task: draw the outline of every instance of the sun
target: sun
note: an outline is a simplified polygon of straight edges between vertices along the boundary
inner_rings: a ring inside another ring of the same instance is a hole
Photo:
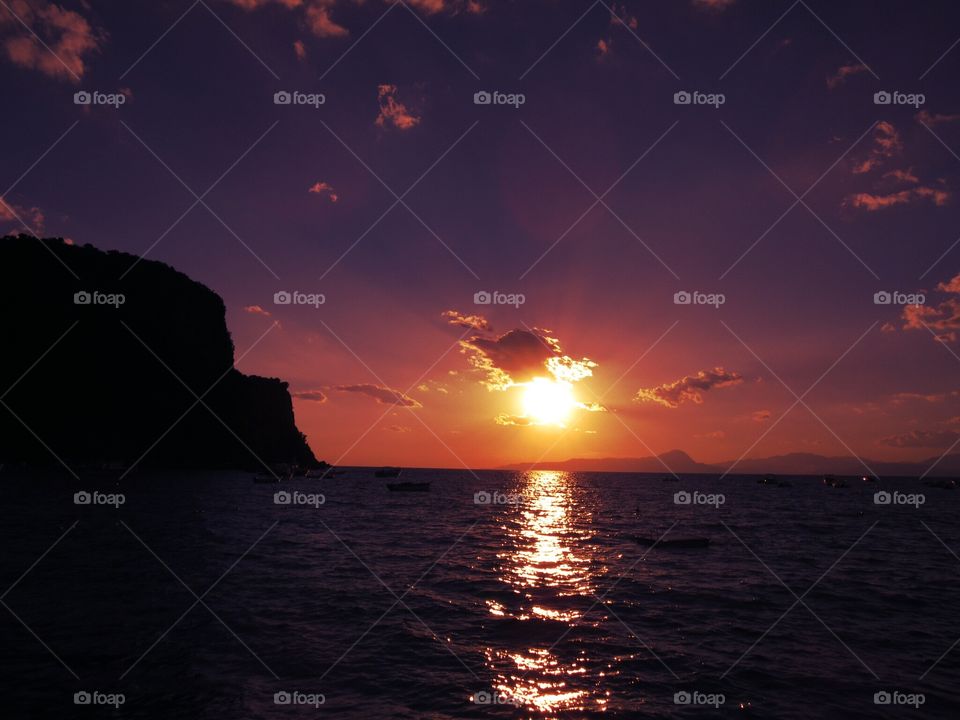
[[[577,404],[573,396],[572,387],[570,383],[542,378],[535,378],[526,384],[522,400],[525,416],[530,418],[535,424],[563,426]]]

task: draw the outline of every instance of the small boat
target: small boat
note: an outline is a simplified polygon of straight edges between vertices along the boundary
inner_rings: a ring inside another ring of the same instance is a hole
[[[409,492],[426,492],[430,490],[431,482],[402,482],[398,483],[387,483],[387,487],[390,491]]]
[[[957,484],[955,480],[944,478],[931,480],[925,483],[928,487],[951,490],[956,488]]]
[[[400,477],[401,469],[396,467],[384,467],[375,471],[374,476],[380,478],[395,478]]]
[[[634,536],[634,540],[641,546],[669,549],[704,548],[708,547],[711,539],[702,537],[669,539],[658,539],[638,536]]]
[[[865,475],[861,477],[861,480],[866,483],[876,483],[879,479],[875,476],[869,475]]]
[[[823,484],[835,488],[845,488],[850,487],[845,479],[836,477],[835,475],[829,474],[823,475]]]
[[[777,485],[777,479],[776,475],[770,474],[766,474],[764,477],[757,480],[757,484],[770,485]]]

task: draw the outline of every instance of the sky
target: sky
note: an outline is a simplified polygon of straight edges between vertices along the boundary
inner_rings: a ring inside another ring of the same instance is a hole
[[[582,457],[640,457],[680,448],[702,463],[801,452],[893,460],[937,458],[960,441],[960,94],[960,8],[947,1],[679,0],[640,3],[466,0],[192,0],[145,2],[0,0],[0,79],[8,105],[0,120],[0,232],[30,231],[167,262],[223,296],[239,370],[289,381],[298,424],[318,456],[338,464],[475,467]]]

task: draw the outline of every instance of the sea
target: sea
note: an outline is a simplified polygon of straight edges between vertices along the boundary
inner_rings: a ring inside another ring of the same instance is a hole
[[[749,476],[661,476],[547,471],[404,470],[399,481],[430,484],[425,492],[391,491],[370,469],[352,468],[333,478],[254,484],[251,473],[148,473],[122,480],[96,475],[73,480],[4,472],[0,565],[0,707],[5,718],[669,718],[955,718],[960,716],[960,492],[911,479],[849,480],[848,487],[830,487],[818,477],[782,477],[766,485]],[[676,540],[709,540],[708,546],[685,547]]]

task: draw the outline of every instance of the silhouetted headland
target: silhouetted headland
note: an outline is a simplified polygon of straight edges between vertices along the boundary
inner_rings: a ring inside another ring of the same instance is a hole
[[[33,466],[60,466],[54,455],[68,463],[137,462],[143,467],[214,468],[252,468],[277,461],[314,466],[317,461],[295,423],[288,385],[279,379],[244,375],[234,368],[234,346],[225,321],[225,306],[218,294],[167,265],[122,253],[22,235],[0,238],[0,290],[4,311],[3,350],[0,356],[0,462],[25,462]]]

